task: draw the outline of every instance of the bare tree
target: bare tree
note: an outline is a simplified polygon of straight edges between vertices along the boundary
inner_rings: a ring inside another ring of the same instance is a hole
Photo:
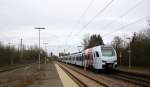
[[[116,36],[115,36],[112,42],[112,44],[116,49],[120,48],[123,41],[121,38],[122,37]]]
[[[85,34],[83,40],[83,42],[81,43],[83,46],[85,50],[88,46],[90,38],[90,35],[89,34]]]
[[[90,36],[85,36],[84,40],[83,38],[83,43],[84,49],[90,48],[96,46],[100,45],[104,45],[103,39],[102,38],[100,34],[94,34]]]

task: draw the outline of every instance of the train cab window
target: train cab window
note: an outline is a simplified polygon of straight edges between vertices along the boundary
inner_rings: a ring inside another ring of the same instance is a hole
[[[96,57],[99,57],[99,54],[96,50],[95,54],[96,52]]]
[[[81,61],[81,57],[79,55],[79,61]]]
[[[113,48],[109,47],[103,47],[101,48],[102,54],[102,56],[110,56],[108,57],[112,56],[115,56],[115,53]]]
[[[80,55],[78,60],[80,61]]]

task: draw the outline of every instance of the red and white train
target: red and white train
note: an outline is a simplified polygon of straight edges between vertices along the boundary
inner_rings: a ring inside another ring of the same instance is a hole
[[[75,53],[65,56],[61,57],[60,60],[65,63],[69,63],[75,65],[81,66],[86,68],[101,69],[105,69],[109,68],[113,69],[117,67],[117,55],[115,50],[112,46],[100,45],[101,46],[96,46],[85,50],[81,52]]]

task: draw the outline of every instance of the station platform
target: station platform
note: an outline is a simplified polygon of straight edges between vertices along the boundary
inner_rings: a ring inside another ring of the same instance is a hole
[[[61,69],[57,63],[53,62],[52,64],[46,64],[49,66],[49,70],[47,71],[47,75],[45,76],[49,79],[48,80],[44,80],[44,84],[40,87],[79,87],[65,72]]]
[[[30,64],[30,65],[15,69],[11,70],[7,70],[0,73],[0,87],[70,87],[65,85],[64,84],[63,82],[61,77],[60,79],[60,76],[64,76],[63,78],[67,77],[62,74],[58,74],[58,73],[62,73],[62,71],[56,71],[59,70],[55,67],[55,63],[54,62],[50,62],[46,64],[40,64],[40,71],[39,69],[39,65],[35,63],[36,64]],[[69,83],[70,81],[68,80],[65,84]],[[75,86],[69,86],[72,87],[77,87]]]
[[[64,87],[80,87],[66,74],[55,62],[55,66],[59,75],[59,76]]]
[[[56,67],[55,68],[55,63],[53,62],[51,63],[49,63],[44,66],[47,68],[44,72],[45,72],[45,77],[46,77],[43,81],[43,85],[42,83],[40,87],[64,87],[58,73]]]

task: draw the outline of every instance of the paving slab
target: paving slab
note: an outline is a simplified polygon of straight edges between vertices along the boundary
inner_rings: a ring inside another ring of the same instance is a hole
[[[58,72],[62,82],[64,86],[65,87],[80,87],[66,74],[56,63],[55,65]]]
[[[63,85],[61,81],[55,66],[54,67],[54,63],[49,63],[44,66],[46,68],[43,69],[44,73],[44,77],[40,80],[42,84],[40,87],[63,87]],[[31,87],[30,85],[29,87]],[[33,86],[32,85],[32,87],[33,87]],[[36,87],[36,86],[35,85],[35,87]]]

